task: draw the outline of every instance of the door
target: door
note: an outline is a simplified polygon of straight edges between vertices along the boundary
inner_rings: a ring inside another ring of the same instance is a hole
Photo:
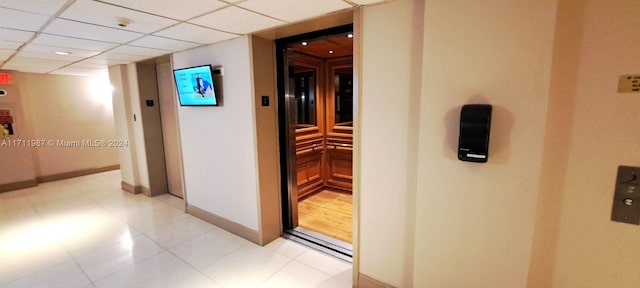
[[[181,165],[178,129],[177,104],[173,81],[171,63],[166,63],[156,64],[156,73],[159,97],[159,101],[165,158],[168,187],[169,193],[184,199],[184,194],[182,180]]]

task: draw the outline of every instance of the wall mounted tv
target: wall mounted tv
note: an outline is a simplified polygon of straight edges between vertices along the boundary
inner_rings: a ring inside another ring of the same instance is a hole
[[[220,69],[215,69],[210,65],[199,66],[173,70],[179,101],[181,106],[219,106],[221,98],[219,86],[221,85],[221,76]]]

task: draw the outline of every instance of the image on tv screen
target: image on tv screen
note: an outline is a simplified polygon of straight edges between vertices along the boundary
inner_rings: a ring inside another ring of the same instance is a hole
[[[214,87],[215,84],[213,80],[211,66],[207,65],[205,66],[201,66],[174,70],[174,76],[180,105],[185,106],[217,106],[218,103]]]

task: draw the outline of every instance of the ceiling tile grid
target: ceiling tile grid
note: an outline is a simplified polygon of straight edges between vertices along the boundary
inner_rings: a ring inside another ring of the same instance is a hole
[[[368,5],[390,1],[386,0],[172,0],[0,0],[0,68],[28,72],[45,73],[78,74],[103,72],[109,65],[126,64],[235,38],[247,34],[350,9],[355,5]],[[70,55],[58,55],[55,51],[70,52]]]
[[[83,39],[79,38],[75,38],[63,36],[54,35],[42,33],[35,38],[30,44],[34,44],[72,48],[87,50],[98,51],[105,51],[114,48],[120,44],[116,43]]]
[[[149,33],[157,31],[174,24],[178,23],[178,21],[173,20],[111,5],[89,0],[76,0],[76,2],[63,12],[59,17],[66,19],[120,29],[120,30],[144,33]],[[127,27],[121,27],[118,25],[124,25]]]
[[[218,9],[224,7],[229,4],[216,0],[191,0],[169,1],[147,0],[104,0],[103,2],[114,4],[123,7],[128,7],[139,11],[143,11],[152,14],[171,18],[183,21]]]
[[[203,44],[197,43],[189,42],[166,38],[155,36],[146,36],[144,37],[129,43],[129,45],[149,48],[162,49],[170,50],[176,52],[194,48]]]
[[[54,14],[65,5],[69,1],[65,0],[0,0],[0,7],[3,7],[17,10],[28,11],[28,12],[42,14],[50,16]]]
[[[260,0],[247,0],[247,1],[239,3],[238,6],[266,15],[289,22],[294,22],[307,19],[341,10],[352,8],[350,4],[341,0],[324,0],[320,1],[298,0],[272,0],[268,1]]]
[[[285,24],[285,22],[271,18],[243,9],[233,6],[231,6],[189,21],[189,22],[216,29],[238,34],[244,34],[266,29]]]
[[[186,41],[204,44],[210,44],[234,38],[238,37],[239,35],[223,32],[187,23],[182,23],[156,33],[154,35]]]
[[[143,36],[144,34],[99,26],[95,25],[72,21],[58,18],[51,23],[44,31],[45,33],[63,36],[73,37],[99,41],[119,43],[122,44]]]
[[[4,8],[0,8],[0,27],[5,28],[20,30],[31,31],[37,31],[48,21],[50,17],[45,15],[38,14],[9,9]]]

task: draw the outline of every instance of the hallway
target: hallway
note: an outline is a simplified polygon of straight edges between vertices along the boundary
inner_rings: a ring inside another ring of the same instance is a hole
[[[117,170],[60,181],[45,183],[33,188],[0,193],[0,287],[244,287],[352,287],[352,265],[281,238],[264,247],[259,246],[182,212],[183,200],[167,194],[151,198],[141,195],[133,195],[120,190],[120,172]]]

